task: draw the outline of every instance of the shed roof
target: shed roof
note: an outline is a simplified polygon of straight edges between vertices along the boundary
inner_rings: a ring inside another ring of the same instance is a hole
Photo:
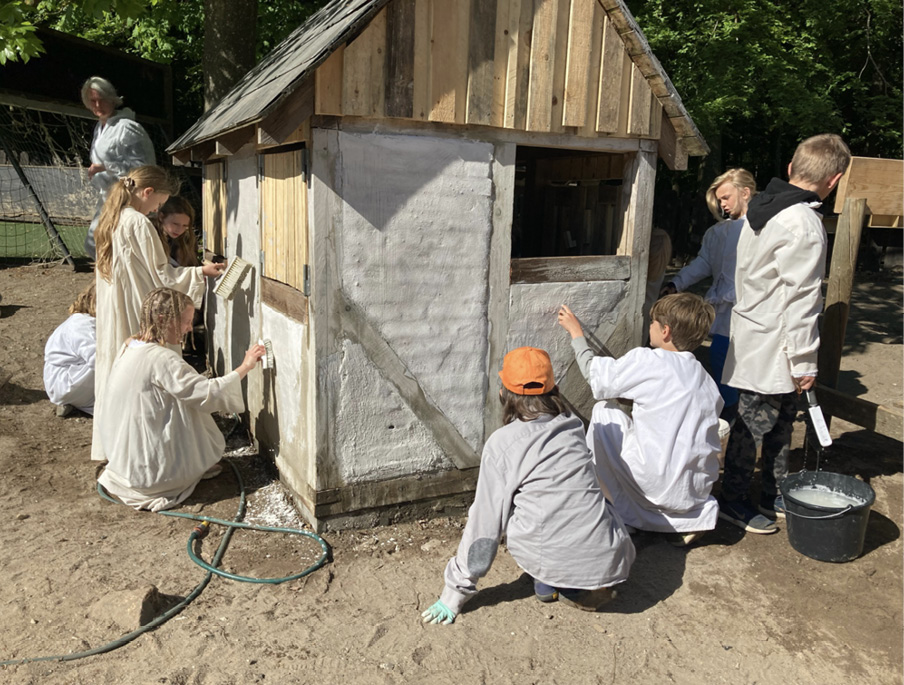
[[[168,148],[168,152],[176,153],[240,128],[259,122],[272,112],[289,96],[301,87],[322,63],[338,48],[354,39],[391,0],[333,0],[294,31],[236,84],[231,90]],[[623,0],[599,0],[625,45],[626,52],[646,79],[654,96],[658,99],[688,154],[700,156],[709,153],[708,146],[687,112],[680,97]]]

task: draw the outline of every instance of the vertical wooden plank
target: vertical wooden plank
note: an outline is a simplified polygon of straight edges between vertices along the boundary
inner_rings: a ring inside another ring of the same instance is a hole
[[[308,224],[308,206],[307,183],[303,175],[304,171],[304,158],[302,157],[299,168],[299,180],[297,184],[298,194],[298,207],[296,213],[298,224],[297,247],[298,252],[297,265],[296,287],[300,290],[304,290],[304,265],[309,265],[308,252],[309,229]]]
[[[386,92],[386,104],[385,108],[387,117],[411,118],[413,110],[414,57],[415,43],[415,0],[396,0],[387,6],[386,11],[386,59],[387,69]]]
[[[632,76],[634,64],[629,57],[625,55],[622,62],[621,94],[618,98],[618,121],[616,129],[616,134],[622,136],[627,135],[630,98],[632,83]]]
[[[342,107],[343,73],[344,46],[339,46],[315,72],[315,113],[323,115],[342,115]]]
[[[494,0],[496,4],[496,21],[494,38],[495,42],[493,64],[493,107],[491,121],[491,125],[498,127],[504,126],[508,61],[511,44],[514,40],[514,36],[510,35],[509,28],[509,13],[511,0]]]
[[[622,79],[624,55],[624,47],[623,43],[607,16],[603,37],[602,54],[598,93],[598,105],[596,121],[596,131],[606,133],[615,133],[618,128],[618,116],[622,87]]]
[[[818,378],[820,383],[831,388],[836,388],[837,384],[848,317],[855,270],[866,209],[866,199],[847,197],[838,221],[835,234],[825,300],[825,310],[821,328],[818,358]]]
[[[297,288],[296,269],[296,264],[298,217],[297,187],[300,183],[301,167],[300,161],[301,151],[297,150],[286,154],[287,160],[286,168],[287,174],[284,182],[286,186],[285,201],[287,212],[285,231],[285,283]]]
[[[652,209],[657,157],[656,152],[641,151],[634,154],[625,171],[625,180],[622,190],[620,213],[623,219],[621,242],[618,249],[618,254],[629,254],[631,258],[631,276],[628,282],[628,293],[625,304],[629,313],[640,314],[645,298],[650,236],[652,228]],[[642,338],[642,318],[635,315],[632,338],[635,345],[639,345]]]
[[[431,73],[431,54],[432,0],[415,0],[413,74],[413,98],[412,117],[417,120],[427,120],[430,111]]]
[[[468,72],[466,110],[466,123],[490,125],[493,119],[494,85],[494,63],[496,16],[496,0],[470,0],[468,43]]]
[[[650,134],[651,123],[650,119],[652,94],[648,83],[637,65],[632,63],[627,133],[631,135],[645,136]]]
[[[606,14],[597,2],[592,2],[593,9],[590,33],[591,40],[590,49],[590,54],[587,64],[587,91],[584,103],[585,107],[584,122],[579,131],[579,135],[586,137],[596,137],[597,133],[596,127],[599,97],[599,76],[601,72],[603,37],[605,28]],[[568,97],[566,92],[566,109],[568,106]]]
[[[509,16],[509,30],[514,39],[510,45],[507,72],[506,100],[504,122],[506,128],[525,129],[530,73],[530,56],[534,10],[533,0],[511,0]]]
[[[464,123],[465,105],[467,86],[467,47],[470,0],[441,0],[433,4],[431,35],[432,39],[431,60],[431,103],[430,120],[448,123]]]
[[[346,47],[343,60],[344,72],[342,99],[344,115],[365,116],[382,115],[385,101],[384,75],[386,34],[386,13],[385,9],[373,18],[365,30],[351,43]]]
[[[596,25],[594,20],[599,8],[595,0],[571,0],[567,47],[565,88],[562,123],[567,126],[583,127],[587,116],[590,76],[590,66],[593,58],[592,33]]]
[[[563,131],[563,117],[567,60],[567,42],[570,11],[570,0],[558,0],[556,19],[556,29],[555,52],[553,71],[553,80],[551,96],[551,131],[558,132]]]
[[[655,97],[651,97],[650,120],[650,129],[649,136],[654,139],[659,139],[661,135],[661,127],[663,107],[659,100]]]
[[[534,12],[530,56],[530,70],[526,128],[530,131],[548,132],[551,128],[553,81],[554,77],[558,0],[534,0]]]

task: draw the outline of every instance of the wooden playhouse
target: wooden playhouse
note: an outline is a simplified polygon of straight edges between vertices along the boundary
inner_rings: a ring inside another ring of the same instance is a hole
[[[569,303],[598,343],[617,355],[639,343],[657,157],[676,170],[708,149],[622,0],[335,0],[295,31],[169,149],[179,163],[204,163],[204,248],[256,265],[235,300],[207,299],[212,363],[220,374],[238,363],[248,345],[262,337],[272,341],[276,368],[250,374],[246,386],[251,428],[262,449],[270,453],[304,514],[316,525],[346,525],[361,515],[382,508],[464,493],[474,488],[483,440],[501,424],[497,373],[506,350],[527,344],[549,350],[560,387],[579,412],[589,411],[591,395],[574,364],[568,336],[555,324],[557,305]]]

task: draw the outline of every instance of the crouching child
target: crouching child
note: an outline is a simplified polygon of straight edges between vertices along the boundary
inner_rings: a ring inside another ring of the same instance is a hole
[[[586,438],[602,485],[613,507],[625,524],[639,530],[670,534],[669,541],[678,546],[689,544],[716,525],[719,507],[710,492],[719,475],[720,442],[718,417],[723,405],[716,384],[691,352],[705,339],[714,318],[713,307],[694,294],[682,293],[663,297],[653,305],[649,330],[651,348],[635,348],[619,359],[595,356],[586,341],[579,321],[567,306],[560,307],[558,322],[570,333],[578,367],[590,384],[594,398],[603,401],[595,405]],[[619,398],[633,401],[632,417],[627,415],[614,401]]]
[[[547,352],[525,346],[507,353],[500,374],[504,425],[490,436],[484,447],[475,498],[456,556],[448,562],[445,572],[445,587],[439,600],[422,614],[425,622],[451,624],[467,600],[476,593],[476,581],[488,573],[503,535],[513,559],[533,578],[536,597],[543,602],[559,601],[592,612],[615,595],[611,587],[626,580],[636,552],[622,523],[608,507],[595,475],[581,420],[568,412],[558,392]]]

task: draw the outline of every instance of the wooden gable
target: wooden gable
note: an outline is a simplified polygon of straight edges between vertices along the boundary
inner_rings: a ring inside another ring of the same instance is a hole
[[[315,72],[314,113],[324,115],[411,119],[464,125],[472,124],[532,132],[565,132],[584,137],[633,137],[658,139],[661,134],[662,106],[635,62],[626,53],[626,46],[611,18],[597,0],[392,0],[353,41],[335,50]]]

